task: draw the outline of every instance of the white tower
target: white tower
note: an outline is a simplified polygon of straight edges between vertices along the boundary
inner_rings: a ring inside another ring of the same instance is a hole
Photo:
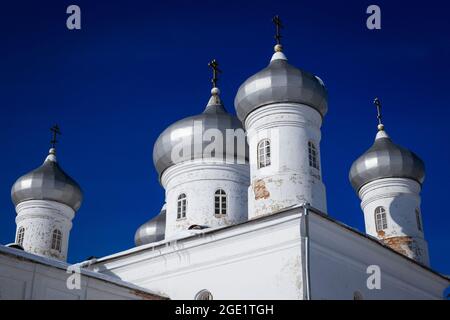
[[[375,103],[378,109],[379,126],[373,146],[368,150],[353,163],[349,176],[351,183],[361,200],[361,207],[364,213],[366,233],[377,238],[396,251],[425,265],[429,265],[428,245],[424,238],[423,226],[420,207],[421,201],[420,192],[425,176],[424,162],[412,152],[394,143],[387,134],[381,121],[380,104],[379,100],[375,98]]]
[[[247,132],[249,150],[251,185],[248,191],[249,205],[249,218],[273,213],[290,206],[305,202],[326,213],[326,196],[325,187],[322,180],[320,152],[321,128],[323,117],[327,111],[327,93],[323,83],[318,77],[290,65],[282,51],[282,46],[277,44],[269,66],[246,80],[240,87],[235,99],[235,106],[238,117],[243,123]]]
[[[190,228],[227,226],[247,220],[247,190],[249,183],[249,171],[246,150],[245,134],[239,121],[236,117],[227,113],[219,97],[220,92],[216,86],[217,64],[214,60],[210,65],[214,68],[214,73],[212,95],[203,113],[183,119],[171,125],[160,135],[155,144],[153,154],[154,164],[160,176],[160,180],[166,192],[166,238],[175,237],[177,233]]]
[[[55,148],[52,147],[42,166],[19,178],[12,187],[11,195],[17,211],[16,224],[16,243],[20,244],[26,251],[38,255],[65,261],[67,256],[70,230],[75,213],[81,206],[82,198],[82,193],[78,184],[60,168],[57,162]],[[53,129],[56,136],[57,125]],[[57,141],[54,135],[53,144]]]

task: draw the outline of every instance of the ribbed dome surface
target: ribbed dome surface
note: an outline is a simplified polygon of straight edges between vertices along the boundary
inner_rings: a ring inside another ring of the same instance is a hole
[[[136,246],[144,245],[145,244],[160,241],[164,239],[165,237],[166,212],[165,205],[163,207],[160,213],[155,217],[151,219],[138,228],[135,234],[135,242]]]
[[[277,52],[268,66],[259,72],[249,78],[241,85],[235,98],[235,108],[239,119],[243,122],[250,113],[260,107],[273,103],[289,102],[305,104],[315,109],[324,117],[328,110],[327,99],[327,91],[322,81],[317,77],[305,71],[290,65],[282,52]]]
[[[49,200],[59,202],[67,205],[76,211],[80,208],[82,201],[82,192],[80,187],[57,163],[54,149],[51,149],[49,155],[41,166],[19,178],[14,184],[11,191],[12,202],[17,206],[21,202],[29,200]]]
[[[203,113],[180,120],[176,122],[163,131],[155,143],[153,153],[153,159],[157,172],[161,175],[163,171],[175,164],[190,160],[199,159],[204,159],[203,153],[206,147],[213,142],[202,138],[206,131],[210,129],[216,129],[221,132],[223,139],[223,160],[227,157],[238,159],[247,159],[247,145],[244,152],[235,147],[234,150],[227,150],[231,148],[226,148],[226,133],[227,129],[239,129],[243,130],[241,122],[234,116],[228,113],[225,109],[217,95],[213,95]],[[173,152],[174,148],[186,150],[190,150],[190,156],[183,156],[173,160]]]
[[[364,185],[372,181],[383,178],[408,178],[416,181],[422,184],[425,178],[425,167],[424,163],[416,154],[409,150],[394,143],[384,131],[380,131],[377,136],[373,145],[353,163],[349,174],[349,178],[352,185],[356,192]]]

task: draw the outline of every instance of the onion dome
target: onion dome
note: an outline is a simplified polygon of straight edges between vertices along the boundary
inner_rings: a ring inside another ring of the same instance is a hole
[[[56,157],[56,152],[55,148],[51,148],[43,164],[38,168],[26,174],[18,179],[14,184],[11,191],[12,202],[17,206],[19,203],[30,200],[49,200],[58,202],[67,205],[76,211],[80,208],[82,201],[82,192],[80,186],[58,165]]]
[[[424,163],[416,154],[409,150],[394,143],[384,130],[384,126],[380,123],[378,127],[379,130],[376,136],[374,144],[352,164],[349,176],[350,182],[357,193],[361,187],[370,182],[384,178],[406,178],[414,180],[421,184],[425,181],[425,168]]]
[[[168,168],[176,164],[195,159],[202,159],[211,155],[204,154],[205,148],[215,141],[204,136],[205,132],[211,129],[219,130],[222,137],[223,160],[230,159],[238,160],[243,162],[247,161],[247,143],[243,151],[236,147],[239,143],[235,144],[234,148],[227,147],[227,130],[235,130],[239,129],[243,130],[241,122],[234,116],[228,113],[224,107],[219,96],[220,91],[217,87],[213,87],[211,91],[211,97],[203,113],[180,120],[176,122],[163,131],[155,143],[153,153],[153,161],[159,176]],[[219,158],[219,154],[215,154],[215,158]],[[214,132],[210,131],[214,136]]]
[[[297,68],[289,64],[285,55],[283,54],[281,45],[277,44],[273,55],[269,65],[259,72],[249,78],[241,85],[235,98],[235,108],[239,119],[243,122],[250,113],[259,108],[266,105],[276,103],[297,103],[307,105],[316,110],[324,117],[328,110],[327,99],[327,92],[323,81],[319,78],[303,70]]]
[[[138,246],[163,240],[165,237],[166,213],[166,205],[164,205],[159,214],[155,217],[151,219],[138,228],[135,234],[135,242],[136,246]]]

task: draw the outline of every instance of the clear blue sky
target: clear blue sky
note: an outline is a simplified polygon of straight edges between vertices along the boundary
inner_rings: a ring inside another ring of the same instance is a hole
[[[372,104],[375,95],[383,101],[386,130],[396,142],[415,151],[426,163],[427,175],[422,194],[422,208],[425,234],[430,246],[431,265],[439,271],[450,275],[449,234],[450,214],[448,209],[450,170],[448,94],[449,90],[450,58],[448,6],[443,2],[377,1],[382,10],[382,31],[369,31],[365,26],[367,1],[213,1],[209,2],[139,1],[97,1],[7,1],[0,7],[0,139],[2,152],[0,165],[0,243],[13,242],[15,232],[15,211],[10,199],[10,188],[18,177],[41,164],[49,148],[50,126],[58,122],[63,133],[59,147],[59,160],[64,169],[79,182],[84,191],[84,202],[75,219],[70,238],[69,261],[74,262],[93,256],[102,256],[132,247],[136,228],[158,212],[165,198],[152,163],[153,144],[161,131],[176,120],[202,111],[209,97],[210,74],[207,64],[213,57],[219,61],[223,72],[220,84],[223,99],[229,111],[234,112],[233,100],[239,85],[248,77],[268,64],[274,43],[271,16],[279,13],[285,25],[283,43],[290,63],[321,76],[329,90],[329,112],[325,118],[321,145],[323,176],[327,188],[329,215],[364,231],[363,217],[358,200],[348,181],[348,171],[353,161],[372,144],[376,131],[376,113]],[[82,9],[82,31],[66,30],[66,6],[77,3]]]

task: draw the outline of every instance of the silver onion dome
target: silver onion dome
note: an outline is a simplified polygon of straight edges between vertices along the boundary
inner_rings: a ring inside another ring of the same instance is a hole
[[[421,184],[425,181],[425,168],[424,163],[415,153],[394,143],[386,133],[381,124],[381,128],[377,134],[374,144],[352,164],[349,176],[350,182],[357,193],[361,187],[370,182],[378,179],[387,178],[408,178],[416,181]]]
[[[82,192],[80,186],[67,174],[62,169],[57,162],[55,149],[51,148],[47,157],[42,165],[36,169],[18,179],[14,184],[11,191],[12,202],[17,206],[20,203],[29,200],[49,200],[59,202],[67,205],[76,211],[80,208],[82,201]]]
[[[153,161],[159,176],[168,168],[175,164],[190,160],[198,159],[202,159],[205,148],[213,142],[203,138],[204,133],[210,129],[216,129],[220,131],[223,138],[223,159],[231,158],[246,161],[248,153],[247,151],[248,147],[246,143],[244,151],[236,147],[239,143],[235,144],[235,148],[227,148],[226,133],[228,129],[236,130],[239,129],[243,130],[241,122],[237,118],[226,111],[219,97],[220,92],[218,88],[214,87],[211,92],[212,95],[203,113],[180,120],[171,125],[162,132],[155,143],[153,151]],[[172,153],[174,148],[188,150],[190,154],[174,159]]]
[[[241,85],[235,98],[235,108],[239,119],[243,122],[250,113],[260,107],[273,103],[289,102],[305,104],[316,110],[324,117],[328,110],[327,99],[327,91],[321,79],[303,70],[297,68],[289,64],[286,57],[281,51],[281,45],[277,45],[273,56],[269,65],[259,72],[249,78]]]
[[[163,240],[165,237],[166,213],[166,205],[164,205],[159,214],[155,217],[151,219],[138,228],[135,234],[135,242],[136,246],[138,246],[146,244]]]

